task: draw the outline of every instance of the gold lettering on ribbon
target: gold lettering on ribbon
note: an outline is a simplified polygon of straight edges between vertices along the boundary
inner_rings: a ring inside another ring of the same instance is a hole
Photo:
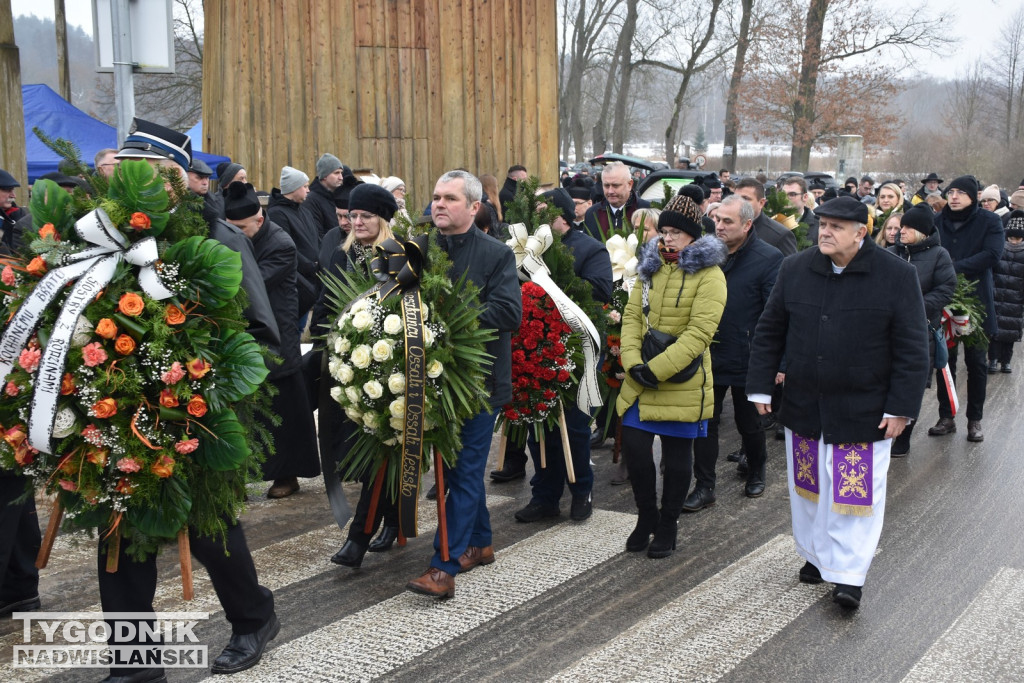
[[[405,400],[405,414],[400,475],[399,524],[404,536],[414,538],[417,534],[417,502],[424,442],[424,424],[426,369],[426,354],[423,341],[423,323],[419,289],[404,293],[401,301],[405,333],[406,377]]]

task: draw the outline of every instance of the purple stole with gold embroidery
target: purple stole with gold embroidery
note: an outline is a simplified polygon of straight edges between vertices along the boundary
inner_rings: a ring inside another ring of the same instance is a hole
[[[873,516],[873,443],[846,443],[833,446],[832,478],[833,494],[832,511],[841,514],[859,516]],[[820,493],[818,478],[819,441],[803,437],[793,432],[792,437],[792,457],[793,475],[796,494],[812,502],[818,502]]]

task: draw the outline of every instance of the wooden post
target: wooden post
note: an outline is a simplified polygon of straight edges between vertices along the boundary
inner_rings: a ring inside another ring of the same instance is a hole
[[[435,480],[437,488],[437,501],[440,548],[442,560],[446,562],[450,561],[448,542],[446,515],[446,501],[443,468],[443,461],[439,451],[435,448],[434,450]]]
[[[121,535],[120,528],[116,528],[109,536],[107,542],[107,556],[105,569],[107,573],[116,573],[118,569],[120,544],[121,540]]]
[[[61,97],[70,103],[71,99],[70,74],[68,58],[66,14],[65,9],[65,0],[54,0],[56,44],[56,56],[58,76],[58,91]]]
[[[58,497],[54,502],[52,508],[46,531],[42,541],[35,565],[37,569],[42,569],[46,567],[63,516],[63,508]]]
[[[576,481],[572,458],[571,446],[570,445],[564,404],[560,402],[559,427],[566,467],[567,478],[570,483],[575,483]]]
[[[541,436],[538,440],[539,442],[540,458],[541,468],[544,469],[546,468],[546,455],[545,440],[542,427],[541,432]]]
[[[0,0],[0,167],[12,174],[22,187],[18,188],[17,202],[21,205],[28,205],[28,186],[23,107],[21,84],[19,50],[15,43],[12,12],[10,0]]]
[[[383,463],[378,471],[374,481],[370,504],[367,519],[364,525],[364,534],[372,534],[375,530],[375,518],[379,503],[387,463]]]
[[[183,594],[183,599],[190,602],[194,597],[194,589],[189,537],[187,527],[183,527],[178,533],[177,538],[180,563]]]

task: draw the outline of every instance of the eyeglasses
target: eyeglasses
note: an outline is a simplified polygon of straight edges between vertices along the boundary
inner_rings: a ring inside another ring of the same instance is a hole
[[[981,203],[990,203],[988,202],[994,203],[998,203],[999,200],[992,198],[986,198],[981,200]]]
[[[349,220],[353,222],[359,221],[364,223],[376,218],[376,215],[369,213],[356,213],[350,212],[348,216]]]

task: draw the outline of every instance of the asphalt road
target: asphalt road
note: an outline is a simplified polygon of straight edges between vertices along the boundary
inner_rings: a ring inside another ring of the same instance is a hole
[[[425,501],[420,512],[422,535],[384,554],[368,554],[360,571],[337,567],[327,561],[343,537],[331,519],[321,482],[303,479],[301,492],[285,500],[269,501],[254,487],[244,524],[262,581],[273,589],[282,628],[259,667],[233,676],[232,681],[344,680],[441,681],[641,680],[820,681],[1024,681],[1024,550],[1022,380],[1019,374],[990,376],[983,444],[966,442],[966,419],[958,417],[958,434],[930,438],[925,431],[937,418],[934,390],[929,390],[909,457],[892,460],[885,525],[859,611],[844,612],[830,600],[829,586],[807,586],[796,581],[801,561],[792,547],[782,441],[769,441],[768,491],[761,499],[746,499],[734,466],[723,457],[739,443],[728,414],[723,427],[716,506],[680,519],[679,550],[665,561],[623,551],[635,518],[630,487],[608,485],[614,470],[609,447],[596,450],[595,516],[582,524],[568,521],[568,498],[561,517],[536,524],[517,524],[512,514],[530,500],[527,481],[487,485],[498,562],[458,578],[455,599],[441,602],[404,592],[403,585],[427,568],[436,516],[433,504]],[[44,610],[97,610],[94,541],[60,538],[41,583]],[[211,611],[211,619],[196,631],[214,658],[226,642],[230,630],[202,570],[197,570],[195,602],[181,601],[176,551],[162,557],[157,610]],[[21,641],[20,622],[0,624],[0,681],[101,680],[105,670],[43,671],[11,668],[11,647]],[[205,680],[206,670],[180,669],[168,672],[171,681]],[[357,488],[345,488],[353,505]]]

